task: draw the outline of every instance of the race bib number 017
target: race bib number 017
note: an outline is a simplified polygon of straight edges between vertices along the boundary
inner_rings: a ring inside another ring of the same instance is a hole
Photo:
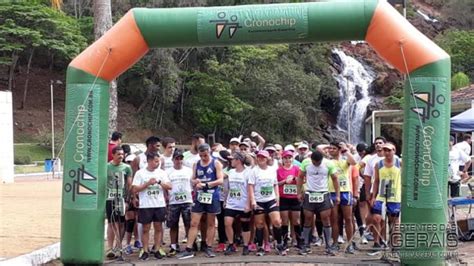
[[[297,186],[293,184],[285,184],[283,187],[283,193],[287,195],[297,195]]]
[[[203,204],[211,204],[212,202],[212,193],[200,192],[199,191],[198,198],[198,202],[199,202]]]
[[[317,192],[310,192],[309,195],[309,203],[320,203],[324,202],[324,197],[325,193]]]

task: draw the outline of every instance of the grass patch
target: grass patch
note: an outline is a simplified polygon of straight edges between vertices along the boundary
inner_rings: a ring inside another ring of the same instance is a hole
[[[14,156],[17,157],[23,157],[28,156],[30,157],[32,161],[37,161],[44,162],[45,159],[47,159],[51,158],[51,152],[50,148],[37,144],[33,143],[19,143],[14,145]]]
[[[22,165],[16,165],[14,168],[14,173],[17,174],[22,174],[35,173],[39,173],[44,172],[44,164],[39,164],[35,166],[29,166],[31,165],[26,166]]]

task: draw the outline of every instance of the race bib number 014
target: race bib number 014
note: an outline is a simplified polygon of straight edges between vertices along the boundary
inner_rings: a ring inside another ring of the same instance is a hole
[[[287,195],[297,195],[297,186],[293,184],[285,184],[283,187],[283,193]]]
[[[229,195],[231,198],[240,199],[242,196],[242,194],[240,190],[238,189],[231,189],[229,193]]]
[[[309,195],[309,203],[320,203],[324,202],[324,197],[325,193],[317,192],[310,192]]]
[[[198,198],[198,202],[199,202],[203,204],[211,204],[212,202],[212,193],[200,192],[199,191]]]

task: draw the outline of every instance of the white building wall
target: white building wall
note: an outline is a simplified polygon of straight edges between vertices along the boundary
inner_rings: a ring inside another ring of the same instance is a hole
[[[9,91],[0,91],[0,141],[2,149],[2,152],[0,152],[0,180],[4,183],[10,183],[14,182],[14,151],[13,128],[13,118],[12,93]]]

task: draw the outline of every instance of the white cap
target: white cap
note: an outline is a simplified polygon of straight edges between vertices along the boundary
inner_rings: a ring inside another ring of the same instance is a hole
[[[283,147],[279,144],[274,144],[275,149],[281,151],[282,151]]]
[[[234,142],[238,142],[236,143],[240,144],[240,139],[236,137],[232,138],[231,137],[231,141],[230,139],[229,144]]]
[[[302,142],[298,147],[298,149],[304,148],[308,149],[309,147],[307,143],[306,142]]]
[[[293,151],[294,152],[296,150],[294,146],[290,144],[288,145],[286,145],[284,149],[284,151]]]

